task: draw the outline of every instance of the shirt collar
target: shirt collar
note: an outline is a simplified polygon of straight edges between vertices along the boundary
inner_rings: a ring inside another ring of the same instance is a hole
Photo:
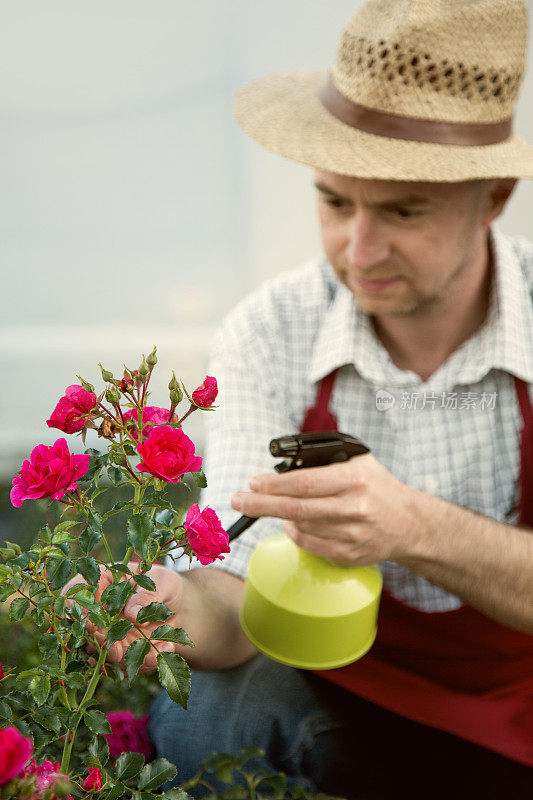
[[[533,383],[533,310],[530,290],[517,255],[512,246],[512,240],[494,227],[490,232],[494,264],[494,276],[487,318],[482,327],[456,351],[445,362],[431,377],[427,384],[474,383],[481,379],[493,368],[506,371]],[[376,385],[403,386],[422,383],[420,377],[415,372],[398,369],[375,334],[370,318],[358,307],[350,290],[340,282],[328,264],[336,288],[333,300],[326,313],[316,338],[307,374],[309,382],[318,381],[333,370],[350,363],[364,379]]]

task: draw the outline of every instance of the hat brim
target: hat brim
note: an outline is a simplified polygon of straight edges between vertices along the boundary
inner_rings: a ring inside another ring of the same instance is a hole
[[[368,179],[438,182],[456,182],[473,179],[500,177],[533,177],[533,147],[516,134],[500,144],[481,146],[463,146],[413,142],[370,134],[351,127],[332,116],[320,103],[316,93],[327,77],[327,71],[280,73],[252,81],[242,88],[235,99],[234,112],[237,121],[246,132],[269,150],[295,161],[330,172]]]

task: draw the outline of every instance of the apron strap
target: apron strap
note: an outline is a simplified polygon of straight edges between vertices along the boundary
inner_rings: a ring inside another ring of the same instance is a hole
[[[521,459],[520,482],[519,518],[519,524],[533,528],[533,412],[527,383],[515,376],[514,380],[517,397],[523,422],[520,447]]]
[[[333,431],[338,431],[338,424],[335,415],[330,411],[329,406],[336,374],[338,370],[334,370],[320,381],[318,388],[314,406],[310,407],[306,410],[304,420],[301,426],[300,432]]]

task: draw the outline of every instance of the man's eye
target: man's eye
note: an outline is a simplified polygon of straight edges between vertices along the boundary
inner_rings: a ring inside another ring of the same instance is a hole
[[[336,209],[340,209],[345,207],[345,202],[343,199],[335,197],[325,197],[324,200],[327,206]]]
[[[393,214],[401,218],[406,218],[406,219],[411,217],[416,216],[416,212],[406,208],[396,207],[392,209]]]

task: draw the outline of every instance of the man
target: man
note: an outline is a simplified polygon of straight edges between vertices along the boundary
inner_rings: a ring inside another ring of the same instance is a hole
[[[415,797],[530,797],[533,757],[533,558],[531,482],[533,478],[533,419],[529,388],[533,380],[533,245],[501,234],[492,225],[503,210],[518,177],[533,175],[533,149],[511,133],[511,119],[523,70],[526,14],[521,0],[430,2],[419,0],[370,0],[346,27],[331,75],[304,73],[278,75],[249,84],[238,97],[235,113],[245,130],[273,151],[313,167],[325,258],[274,280],[241,303],[224,323],[214,344],[210,371],[221,383],[220,406],[208,430],[208,501],[229,525],[239,513],[263,518],[233,543],[232,553],[215,567],[177,574],[163,567],[153,568],[160,598],[176,612],[173,621],[187,630],[197,647],[183,654],[195,669],[190,708],[184,713],[162,694],[152,708],[151,731],[159,753],[177,763],[182,781],[213,748],[235,753],[246,743],[264,747],[267,765],[308,787],[356,798]],[[300,547],[337,563],[356,565],[379,562],[385,582],[376,644],[367,656],[347,667],[315,674],[283,666],[256,653],[237,622],[247,561],[259,539],[282,526]],[[364,440],[372,452],[345,463],[275,475],[267,449],[270,438],[298,431],[315,414]],[[125,612],[154,598],[140,590]],[[388,411],[376,401],[385,393]]]

